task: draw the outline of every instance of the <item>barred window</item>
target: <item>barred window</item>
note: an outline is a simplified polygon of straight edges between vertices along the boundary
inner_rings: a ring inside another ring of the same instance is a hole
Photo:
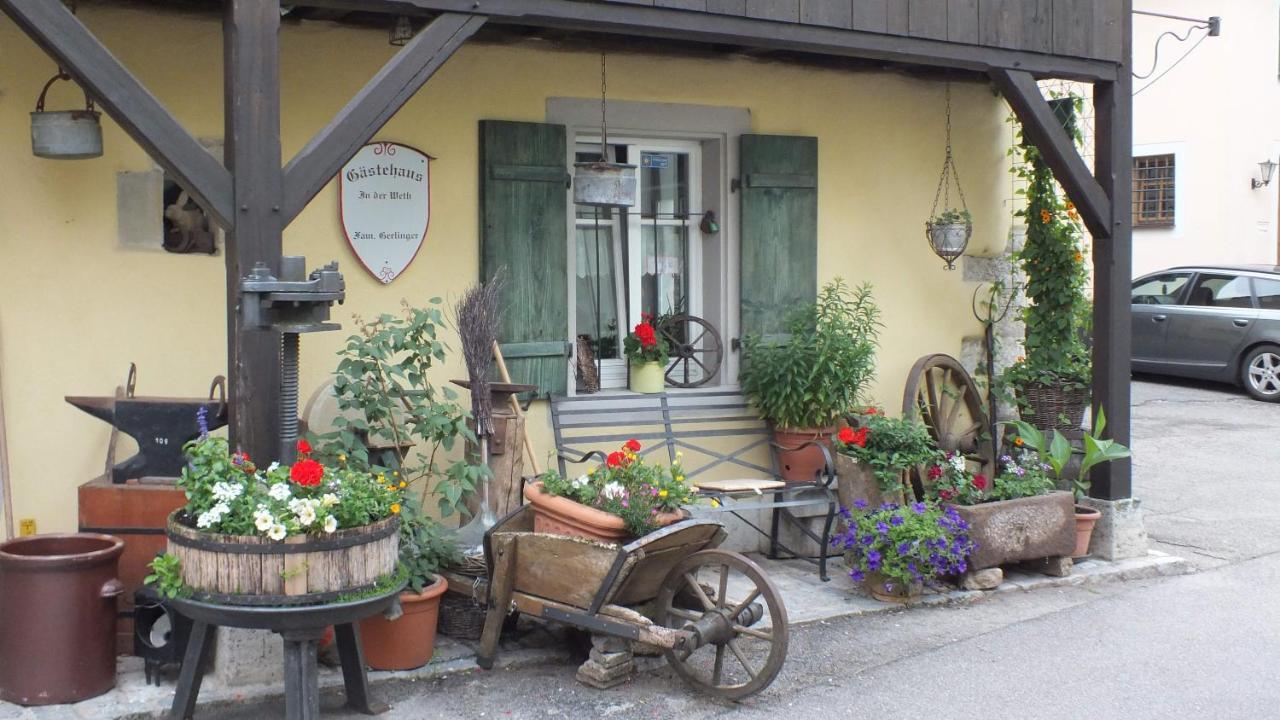
[[[1133,226],[1138,227],[1148,227],[1173,226],[1175,217],[1175,159],[1173,153],[1133,157],[1133,186],[1132,190]]]

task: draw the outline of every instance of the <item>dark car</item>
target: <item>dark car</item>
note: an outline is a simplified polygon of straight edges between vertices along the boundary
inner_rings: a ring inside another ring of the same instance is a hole
[[[1267,265],[1176,267],[1137,278],[1132,284],[1132,369],[1139,371],[1235,383],[1241,385],[1255,399],[1280,402],[1280,266]]]

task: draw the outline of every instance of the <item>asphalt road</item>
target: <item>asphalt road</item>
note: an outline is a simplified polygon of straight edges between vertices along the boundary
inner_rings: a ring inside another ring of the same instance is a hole
[[[783,673],[768,691],[738,706],[692,692],[665,670],[647,673],[621,688],[600,692],[577,685],[571,664],[460,675],[433,681],[381,686],[378,695],[394,704],[387,719],[448,718],[753,718],[867,717],[996,718],[1280,718],[1280,601],[1280,444],[1274,441],[1280,406],[1258,403],[1226,387],[1142,380],[1134,384],[1135,489],[1143,501],[1153,546],[1193,560],[1201,569],[1197,574],[1130,583],[997,594],[971,606],[926,609],[852,618],[796,629]],[[220,709],[201,716],[221,720],[252,720],[283,715],[279,702]],[[340,710],[341,695],[325,695],[326,718],[358,718]]]

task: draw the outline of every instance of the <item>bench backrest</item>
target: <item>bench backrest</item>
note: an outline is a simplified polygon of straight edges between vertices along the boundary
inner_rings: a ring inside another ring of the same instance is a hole
[[[772,432],[739,391],[731,390],[696,390],[651,394],[605,394],[551,398],[551,414],[557,450],[581,453],[593,450],[613,451],[630,438],[642,442],[641,455],[661,463],[663,459],[651,455],[665,451],[667,463],[674,462],[677,452],[683,452],[682,464],[688,477],[773,478],[777,475],[768,443]],[[560,472],[567,472],[563,457],[560,461]]]

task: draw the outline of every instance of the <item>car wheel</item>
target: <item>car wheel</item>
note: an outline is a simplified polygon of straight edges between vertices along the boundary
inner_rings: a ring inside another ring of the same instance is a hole
[[[1241,367],[1241,383],[1249,394],[1255,399],[1273,402],[1280,401],[1280,347],[1269,345],[1263,345],[1252,350],[1246,355]]]

